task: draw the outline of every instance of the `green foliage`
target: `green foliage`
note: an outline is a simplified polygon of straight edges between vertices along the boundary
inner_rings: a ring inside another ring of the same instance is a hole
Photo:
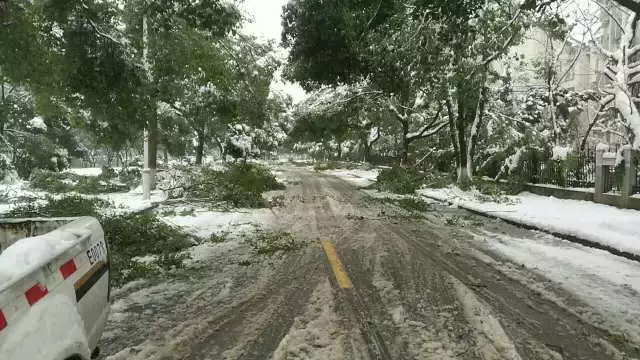
[[[285,185],[278,183],[274,176],[269,169],[263,166],[252,164],[238,164],[230,167],[225,173],[226,177],[244,190],[252,190],[260,192],[279,190],[285,190]]]
[[[103,228],[110,252],[111,260],[111,276],[115,286],[119,286],[125,283],[139,278],[155,276],[170,270],[183,267],[183,261],[189,257],[183,251],[194,244],[192,237],[169,225],[162,221],[155,215],[148,213],[129,215],[104,215],[104,210],[114,205],[100,199],[77,196],[66,196],[61,198],[48,197],[42,202],[36,202],[18,207],[3,216],[7,218],[52,217],[68,217],[91,216],[99,220]],[[142,263],[133,258],[147,255],[154,255],[154,260],[148,263]]]
[[[379,174],[377,178],[377,186],[378,190],[401,194],[412,194],[421,187],[427,178],[425,174],[414,168],[406,168],[397,166],[390,169],[383,169]]]
[[[209,238],[208,241],[212,243],[222,243],[226,241],[227,239],[227,233],[223,233],[212,233]]]
[[[146,213],[136,215],[122,216],[110,216],[102,217],[100,221],[105,233],[105,238],[109,245],[112,263],[111,274],[114,285],[118,286],[138,278],[154,276],[162,272],[183,267],[183,261],[189,257],[182,251],[194,245],[193,239],[188,235],[160,220],[156,215]],[[148,264],[141,263],[133,258],[147,255],[155,255],[154,260]]]
[[[290,233],[279,231],[264,231],[258,233],[256,237],[248,240],[247,241],[253,252],[258,255],[273,255],[277,253],[284,253],[297,250],[302,247],[302,244],[297,241]]]
[[[425,212],[431,209],[428,203],[423,200],[411,197],[412,198],[406,198],[398,199],[395,203],[400,207],[411,212]]]
[[[466,215],[468,216],[461,216],[455,215],[445,219],[445,224],[456,227],[476,227],[484,225],[482,221],[478,220],[472,216]]]
[[[337,161],[330,160],[332,161],[323,162],[319,162],[314,165],[314,169],[317,171],[321,171],[339,169],[353,169],[358,168],[358,165],[353,163]]]
[[[3,215],[6,218],[50,217],[70,217],[87,216],[100,217],[101,211],[112,205],[105,200],[94,198],[89,198],[76,195],[72,196],[66,196],[58,198],[48,197],[42,202],[37,201],[29,204],[19,206],[13,209],[9,212]]]
[[[269,203],[262,195],[263,192],[276,190],[283,190],[285,186],[277,182],[274,175],[265,167],[253,164],[243,164],[231,165],[225,172],[209,170],[203,170],[203,181],[197,186],[190,188],[187,192],[188,197],[205,200],[215,205],[225,203],[234,207],[257,208],[268,207]]]
[[[33,188],[40,189],[52,193],[66,193],[74,191],[83,194],[97,194],[118,192],[128,190],[128,187],[115,184],[109,181],[105,181],[103,177],[82,176],[71,173],[62,173],[36,169],[31,175],[30,179],[30,183]]]

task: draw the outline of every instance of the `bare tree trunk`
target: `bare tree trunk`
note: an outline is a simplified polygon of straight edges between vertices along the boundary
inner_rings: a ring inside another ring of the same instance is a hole
[[[3,135],[6,121],[7,114],[6,105],[5,84],[3,80],[0,84],[1,101],[0,104],[0,135]]]
[[[204,133],[202,133],[198,132],[197,137],[196,158],[196,165],[202,165],[203,160],[204,148],[205,138]]]

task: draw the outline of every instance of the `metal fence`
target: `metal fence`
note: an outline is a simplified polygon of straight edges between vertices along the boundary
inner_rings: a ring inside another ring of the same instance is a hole
[[[595,151],[587,151],[577,155],[571,155],[562,161],[552,160],[550,159],[537,161],[527,160],[523,161],[521,173],[522,180],[532,183],[537,184],[555,185],[561,187],[588,188],[595,188]]]

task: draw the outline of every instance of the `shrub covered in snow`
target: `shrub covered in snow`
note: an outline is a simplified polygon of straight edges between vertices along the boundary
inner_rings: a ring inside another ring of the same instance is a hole
[[[187,197],[204,201],[213,205],[227,205],[235,207],[257,208],[266,207],[269,205],[262,195],[263,192],[275,190],[282,190],[285,186],[279,183],[269,169],[255,164],[244,163],[231,166],[225,171],[220,171],[205,169],[202,171],[201,178],[188,188],[186,192]]]
[[[416,169],[399,167],[394,167],[390,169],[384,169],[378,174],[376,186],[377,186],[378,190],[401,194],[412,194],[423,185],[427,178],[425,174]]]
[[[43,202],[34,202],[19,206],[7,213],[3,214],[3,217],[8,218],[50,217],[66,217],[87,216],[100,217],[103,210],[111,206],[111,204],[105,200],[94,198],[88,198],[76,195],[71,196],[66,196],[59,198],[47,197]]]
[[[94,194],[120,192],[130,190],[128,185],[108,180],[104,177],[82,176],[67,172],[63,173],[37,169],[30,175],[30,183],[32,187],[52,193],[62,193],[75,192],[85,194]]]
[[[183,261],[188,258],[188,254],[182,251],[194,245],[192,237],[169,225],[162,221],[154,214],[145,213],[128,216],[101,217],[101,223],[105,232],[105,238],[109,245],[111,253],[111,278],[115,287],[134,280],[162,274],[164,272],[183,267]],[[151,256],[151,261],[139,261],[135,258]]]

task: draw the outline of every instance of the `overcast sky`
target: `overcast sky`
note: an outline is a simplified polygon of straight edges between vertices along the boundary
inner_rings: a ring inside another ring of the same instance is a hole
[[[289,0],[244,0],[243,9],[254,21],[244,26],[244,31],[250,34],[266,39],[274,39],[279,45],[282,28],[281,21],[282,8]],[[295,102],[301,101],[305,97],[305,93],[297,84],[283,83],[279,82],[272,85],[272,89],[284,91],[292,96]]]

